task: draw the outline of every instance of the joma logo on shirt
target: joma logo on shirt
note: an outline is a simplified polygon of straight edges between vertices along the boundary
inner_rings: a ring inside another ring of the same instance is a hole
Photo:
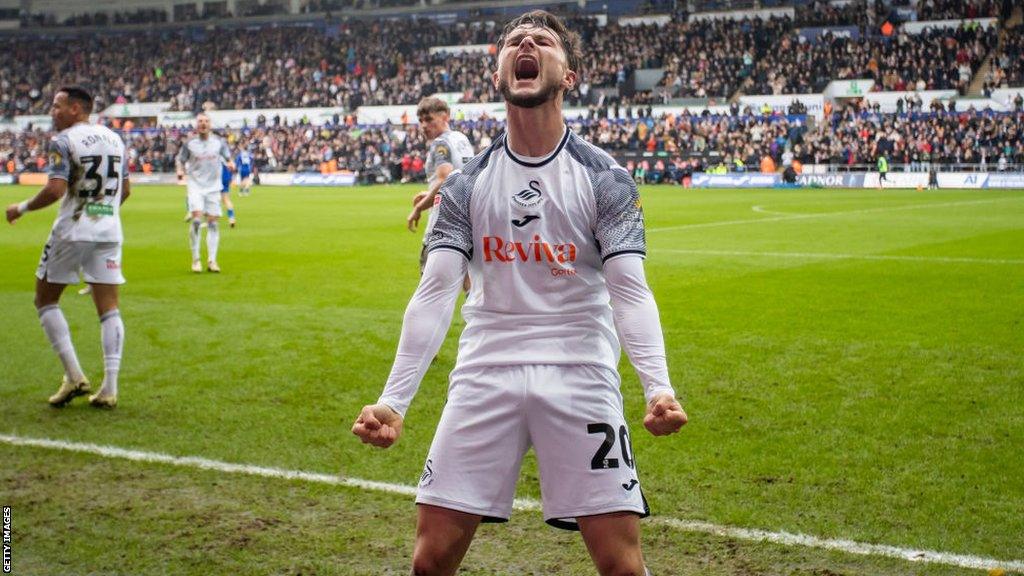
[[[520,241],[508,241],[498,236],[483,236],[482,243],[485,263],[494,261],[501,262],[528,261],[554,263],[567,263],[576,262],[577,248],[574,243],[554,244],[542,240],[539,235],[534,235],[533,240],[525,244]]]

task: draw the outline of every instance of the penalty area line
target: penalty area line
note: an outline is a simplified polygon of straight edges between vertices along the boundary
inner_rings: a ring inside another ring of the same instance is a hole
[[[341,486],[408,496],[415,496],[416,486],[374,481],[329,474],[225,462],[200,457],[180,456],[94,444],[0,434],[0,442],[11,446],[39,448],[95,455],[102,457],[227,473]],[[797,546],[844,552],[856,555],[879,556],[914,562],[920,562],[983,570],[996,568],[1024,572],[1024,561],[1007,561],[975,556],[928,550],[919,550],[840,539],[826,539],[808,535],[717,525],[711,523],[670,518],[653,518],[648,522],[686,532],[707,534],[731,539],[760,542],[767,542],[790,547]],[[514,509],[521,511],[541,511],[541,503],[530,499],[515,499]]]
[[[813,213],[801,213],[797,214],[779,213],[784,215],[761,218],[749,218],[734,220],[705,222],[661,227],[646,228],[647,233],[692,229],[777,222],[855,215],[925,209],[989,204],[1019,199],[1021,197],[1010,197],[994,198],[978,200],[946,202],[926,202],[915,204],[909,204],[840,211]],[[766,209],[758,212],[769,213]]]
[[[811,260],[819,259],[828,260],[860,260],[893,261],[953,264],[1024,265],[1024,259],[986,258],[930,256],[868,254],[816,253],[794,252],[771,252],[693,249],[670,249],[659,249],[657,252],[665,252],[677,254],[712,256],[804,259]]]

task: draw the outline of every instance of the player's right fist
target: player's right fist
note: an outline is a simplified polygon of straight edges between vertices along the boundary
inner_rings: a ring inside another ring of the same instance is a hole
[[[6,219],[9,223],[13,224],[22,214],[20,208],[18,204],[12,204],[6,208]]]
[[[402,430],[403,418],[389,406],[382,404],[376,404],[363,407],[352,428],[352,433],[360,438],[362,442],[382,448],[388,448],[398,440]]]

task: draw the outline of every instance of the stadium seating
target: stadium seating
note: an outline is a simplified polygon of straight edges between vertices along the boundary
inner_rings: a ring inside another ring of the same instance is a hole
[[[1019,25],[1005,31],[1002,43],[998,50],[994,53],[994,64],[990,81],[993,87],[1008,86],[1024,86],[1024,25]]]
[[[46,113],[49,95],[60,83],[81,83],[93,89],[102,107],[119,102],[170,101],[174,110],[227,109],[408,104],[434,92],[459,93],[463,102],[486,102],[500,99],[489,79],[494,57],[487,53],[431,53],[430,47],[493,43],[495,32],[480,24],[442,25],[428,19],[321,21],[315,26],[246,28],[167,28],[127,31],[113,35],[89,31],[74,39],[78,55],[68,58],[62,43],[39,35],[6,35],[0,39],[0,49],[10,57],[0,73],[0,116]],[[964,92],[984,59],[997,46],[998,30],[968,25],[953,29],[935,28],[920,34],[895,33],[891,38],[874,34],[877,23],[897,15],[878,1],[834,8],[816,1],[798,11],[796,23],[787,17],[764,19],[689,21],[686,12],[673,12],[667,25],[598,25],[594,19],[581,15],[570,17],[570,25],[581,32],[585,42],[584,87],[576,100],[595,100],[603,87],[630,98],[634,71],[648,69],[664,71],[657,92],[663,98],[712,98],[723,103],[740,89],[747,94],[789,94],[819,91],[832,79],[872,77],[883,88],[895,90],[956,88]],[[993,13],[997,9],[992,1],[954,3],[937,0],[919,8],[934,17]],[[800,42],[798,29],[807,26],[857,26],[863,32],[856,38],[827,35],[814,42]],[[1008,47],[1005,69],[1019,68],[1019,43]],[[103,54],[103,58],[85,58],[84,54]]]
[[[1018,127],[1024,124],[1024,110],[1010,113],[952,112],[918,112],[903,114],[882,114],[851,106],[811,128],[801,116],[721,115],[686,115],[613,121],[584,119],[569,122],[573,130],[614,154],[627,152],[677,163],[693,160],[700,165],[722,162],[735,171],[739,159],[746,170],[756,170],[761,158],[769,155],[779,167],[784,164],[786,151],[805,164],[870,165],[879,150],[885,150],[894,163],[918,170],[928,164],[977,164],[983,161],[995,169],[1001,155],[1009,164],[1024,164],[1024,136]],[[316,127],[302,124],[293,126],[267,126],[226,132],[229,143],[251,149],[262,172],[345,170],[383,174],[388,181],[413,177],[402,170],[403,158],[421,156],[426,144],[415,126],[386,125],[369,129],[345,126]],[[130,151],[129,168],[134,172],[173,172],[175,155],[187,132],[181,129],[140,129],[126,137]],[[40,171],[46,168],[45,146],[50,135],[41,131],[0,132],[0,172]],[[456,123],[478,147],[486,146],[503,130],[502,124],[493,120]]]
[[[1000,4],[992,0],[921,0],[916,7],[917,19],[921,21],[926,21],[996,17],[1000,16]]]
[[[754,94],[785,94],[821,92],[831,79],[873,78],[884,90],[901,91],[908,90],[957,89],[964,94],[973,76],[990,50],[996,46],[998,35],[994,28],[985,29],[968,25],[953,29],[943,28],[930,29],[920,34],[900,34],[894,38],[877,37],[854,39],[828,34],[819,38],[817,42],[800,42],[795,32],[784,37],[777,48],[757,62],[756,73],[743,91]]]
[[[988,97],[998,87],[1024,85],[1024,27],[1004,29],[967,23],[912,33],[897,27],[891,36],[878,34],[879,24],[913,16],[918,20],[1006,16],[1006,4],[991,0],[923,0],[914,9],[881,0],[859,0],[836,7],[822,0],[800,1],[794,17],[691,20],[688,13],[667,11],[667,2],[632,7],[639,12],[660,11],[667,23],[610,21],[605,27],[586,14],[568,14],[569,25],[583,36],[585,50],[583,86],[566,100],[589,111],[589,117],[572,123],[574,129],[615,153],[658,154],[671,159],[755,164],[766,154],[779,163],[786,150],[806,163],[869,164],[881,137],[897,163],[997,161],[1024,163],[1019,134],[1008,127],[1021,120],[1021,113],[981,113],[911,110],[905,115],[882,115],[868,108],[848,108],[815,124],[798,112],[771,118],[734,104],[731,115],[674,115],[652,118],[652,107],[693,97],[710,105],[735,102],[740,94],[792,94],[821,92],[831,80],[872,78],[876,90],[955,89],[965,95],[969,86]],[[495,61],[487,49],[451,54],[430,47],[485,45],[495,40],[495,30],[481,21],[444,24],[428,19],[321,21],[313,25],[247,28],[181,26],[107,33],[88,31],[71,38],[77,48],[69,58],[66,44],[38,34],[6,34],[0,40],[8,64],[0,69],[0,117],[46,113],[52,93],[61,84],[81,83],[94,89],[100,109],[115,103],[170,101],[172,110],[332,107],[354,110],[360,106],[410,104],[431,93],[457,93],[465,103],[500,101],[489,77]],[[409,178],[403,169],[425,146],[416,127],[378,126],[356,128],[338,119],[326,127],[265,122],[249,130],[228,132],[231,140],[253,149],[262,171],[350,170],[386,172],[388,178]],[[184,132],[150,123],[127,133],[133,170],[170,171]],[[45,169],[45,133],[30,130],[22,133],[0,132],[0,172]],[[461,123],[476,143],[492,140],[502,127],[496,122]],[[813,42],[801,37],[803,27],[854,27],[855,34],[823,34]],[[113,24],[160,21],[155,11],[113,14]],[[307,10],[351,9],[352,2],[325,0],[309,3]],[[663,74],[646,87],[635,84],[638,70]],[[79,15],[69,25],[96,25],[97,16]],[[720,7],[734,9],[740,3],[726,2]]]

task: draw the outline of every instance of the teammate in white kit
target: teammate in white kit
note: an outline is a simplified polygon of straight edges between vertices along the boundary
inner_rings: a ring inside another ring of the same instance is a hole
[[[211,123],[208,115],[201,113],[196,118],[197,136],[187,141],[182,147],[177,158],[177,174],[179,181],[188,176],[187,183],[188,210],[191,214],[189,234],[193,272],[202,272],[201,250],[202,216],[206,216],[207,269],[212,272],[220,272],[217,257],[219,242],[219,231],[218,220],[221,215],[222,166],[226,165],[231,172],[235,170],[228,144],[211,132]]]
[[[468,268],[473,284],[462,311],[466,322],[444,409],[417,489],[418,521],[413,564],[414,574],[454,574],[480,522],[508,520],[523,455],[532,445],[538,460],[545,521],[557,527],[579,529],[600,574],[646,574],[639,539],[639,518],[648,514],[623,412],[617,369],[621,340],[642,382],[648,404],[644,425],[654,436],[677,432],[687,421],[670,384],[657,306],[644,277],[645,236],[638,191],[629,174],[605,153],[567,130],[562,115],[563,94],[576,85],[581,59],[578,36],[547,12],[534,11],[510,21],[497,44],[498,67],[492,78],[508,105],[508,130],[487,149],[449,177],[440,192],[438,220],[429,239],[427,263],[419,285],[406,310],[395,362],[378,403],[363,408],[352,429],[362,441],[380,447],[390,447],[400,436],[406,411],[447,330],[463,276]]]
[[[475,155],[473,147],[466,136],[459,132],[451,130],[449,124],[450,111],[446,103],[435,96],[421,99],[417,107],[417,115],[422,131],[430,142],[426,156],[425,169],[428,176],[428,189],[415,195],[413,199],[413,209],[407,219],[407,225],[410,231],[415,231],[422,212],[431,208],[436,200],[438,191],[452,170],[458,170]],[[437,216],[437,211],[431,211],[424,229],[424,242],[420,260],[420,268],[422,273],[426,258],[426,245]]]
[[[48,401],[59,408],[76,397],[91,392],[90,384],[79,364],[67,322],[59,306],[59,299],[67,284],[78,283],[80,274],[89,285],[100,321],[105,373],[102,387],[88,399],[92,406],[113,408],[117,402],[119,371],[124,342],[124,327],[119,311],[118,285],[125,283],[121,268],[123,235],[119,214],[121,205],[130,194],[125,145],[120,137],[107,128],[88,123],[94,100],[89,93],[78,87],[65,87],[56,92],[50,112],[57,135],[52,138],[49,147],[49,179],[44,188],[32,199],[6,207],[6,219],[13,224],[23,213],[41,209],[63,199],[36,273],[35,303],[43,329],[64,367],[64,375],[60,388]]]

